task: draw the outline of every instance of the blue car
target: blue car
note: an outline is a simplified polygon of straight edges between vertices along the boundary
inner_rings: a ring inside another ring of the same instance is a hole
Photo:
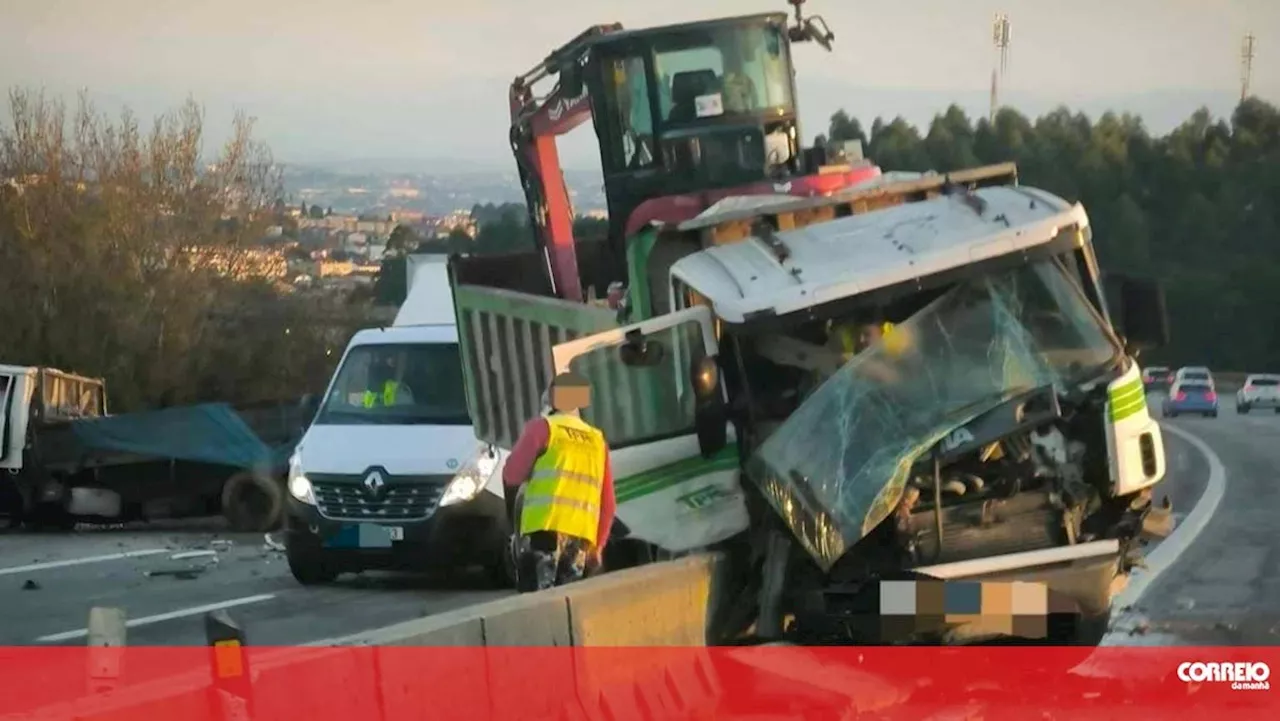
[[[1176,417],[1181,414],[1196,414],[1211,417],[1218,417],[1218,399],[1213,386],[1206,382],[1202,381],[1183,380],[1175,383],[1170,389],[1163,403],[1163,416],[1170,418]]]

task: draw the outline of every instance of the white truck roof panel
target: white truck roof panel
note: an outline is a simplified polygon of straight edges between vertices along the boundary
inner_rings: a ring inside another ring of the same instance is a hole
[[[446,324],[395,326],[363,329],[354,334],[347,348],[363,345],[388,344],[447,343],[458,343],[458,338],[456,324]]]
[[[729,322],[742,322],[751,314],[768,310],[780,315],[1045,244],[1054,239],[1061,228],[1075,223],[1084,228],[1089,223],[1083,207],[1031,187],[999,186],[978,189],[971,194],[987,204],[981,214],[960,195],[944,196],[860,214],[775,234],[791,255],[783,262],[758,236],[736,243],[711,247],[677,261],[670,272],[712,302],[718,315]]]
[[[456,323],[452,291],[449,281],[447,267],[447,255],[408,255],[406,259],[408,293],[393,322],[393,326],[436,325],[452,325]]]

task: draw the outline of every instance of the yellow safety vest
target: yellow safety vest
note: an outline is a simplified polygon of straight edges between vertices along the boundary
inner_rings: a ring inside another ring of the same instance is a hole
[[[546,450],[537,459],[525,491],[520,526],[521,535],[539,531],[551,531],[583,539],[594,545],[597,541],[601,495],[608,449],[603,433],[575,416],[564,414],[552,414],[546,418],[550,431]]]
[[[837,327],[841,344],[841,348],[846,362],[850,360],[857,352],[857,337],[855,333],[855,327],[846,324],[842,324]],[[882,336],[888,336],[895,326],[891,323],[886,322],[881,325]]]
[[[364,391],[363,400],[363,406],[366,408],[372,408],[378,404],[380,394],[381,396],[381,404],[385,406],[392,406],[395,402],[399,385],[396,381],[388,380],[384,384],[381,394],[376,393],[371,390]]]

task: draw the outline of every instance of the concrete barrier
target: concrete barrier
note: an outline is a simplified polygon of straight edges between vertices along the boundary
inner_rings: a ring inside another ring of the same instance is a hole
[[[704,554],[607,574],[557,589],[505,598],[366,632],[332,642],[335,646],[274,650],[253,654],[249,669],[256,719],[361,716],[376,708],[431,708],[430,718],[475,719],[478,703],[487,705],[480,714],[495,718],[611,718],[617,721],[648,721],[659,718],[697,718],[721,696],[714,665],[704,652],[690,653],[687,647],[705,647],[718,576],[725,567],[720,555]],[[49,707],[20,712],[11,718],[88,721],[148,717],[209,718],[212,671],[202,670],[121,685],[114,693],[77,698]],[[422,651],[406,647],[530,647],[529,653],[504,652],[442,655],[449,660],[424,670]],[[452,706],[445,702],[448,688],[463,690],[477,702]],[[538,653],[534,647],[583,646],[577,653]],[[617,647],[647,647],[641,652],[619,653]]]
[[[723,568],[723,558],[717,554],[702,554],[610,573],[559,588],[519,595],[470,606],[337,639],[325,645],[440,646],[705,646],[717,579]]]

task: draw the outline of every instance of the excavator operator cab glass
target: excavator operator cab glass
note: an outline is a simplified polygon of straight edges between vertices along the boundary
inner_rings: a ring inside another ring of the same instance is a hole
[[[781,170],[797,168],[799,152],[792,68],[785,14],[773,14],[704,22],[635,31],[598,41],[592,51],[601,71],[595,75],[603,92],[594,104],[606,178],[613,175],[619,191],[636,199],[763,181],[779,176]]]
[[[653,61],[663,162],[667,170],[705,186],[759,181],[791,165],[798,152],[794,123],[795,114],[790,57],[784,27],[765,23],[712,25],[661,35],[653,40]]]
[[[658,37],[654,43],[654,63],[661,117],[668,126],[736,115],[784,114],[793,109],[790,71],[785,40],[781,28],[765,26],[715,26]]]

